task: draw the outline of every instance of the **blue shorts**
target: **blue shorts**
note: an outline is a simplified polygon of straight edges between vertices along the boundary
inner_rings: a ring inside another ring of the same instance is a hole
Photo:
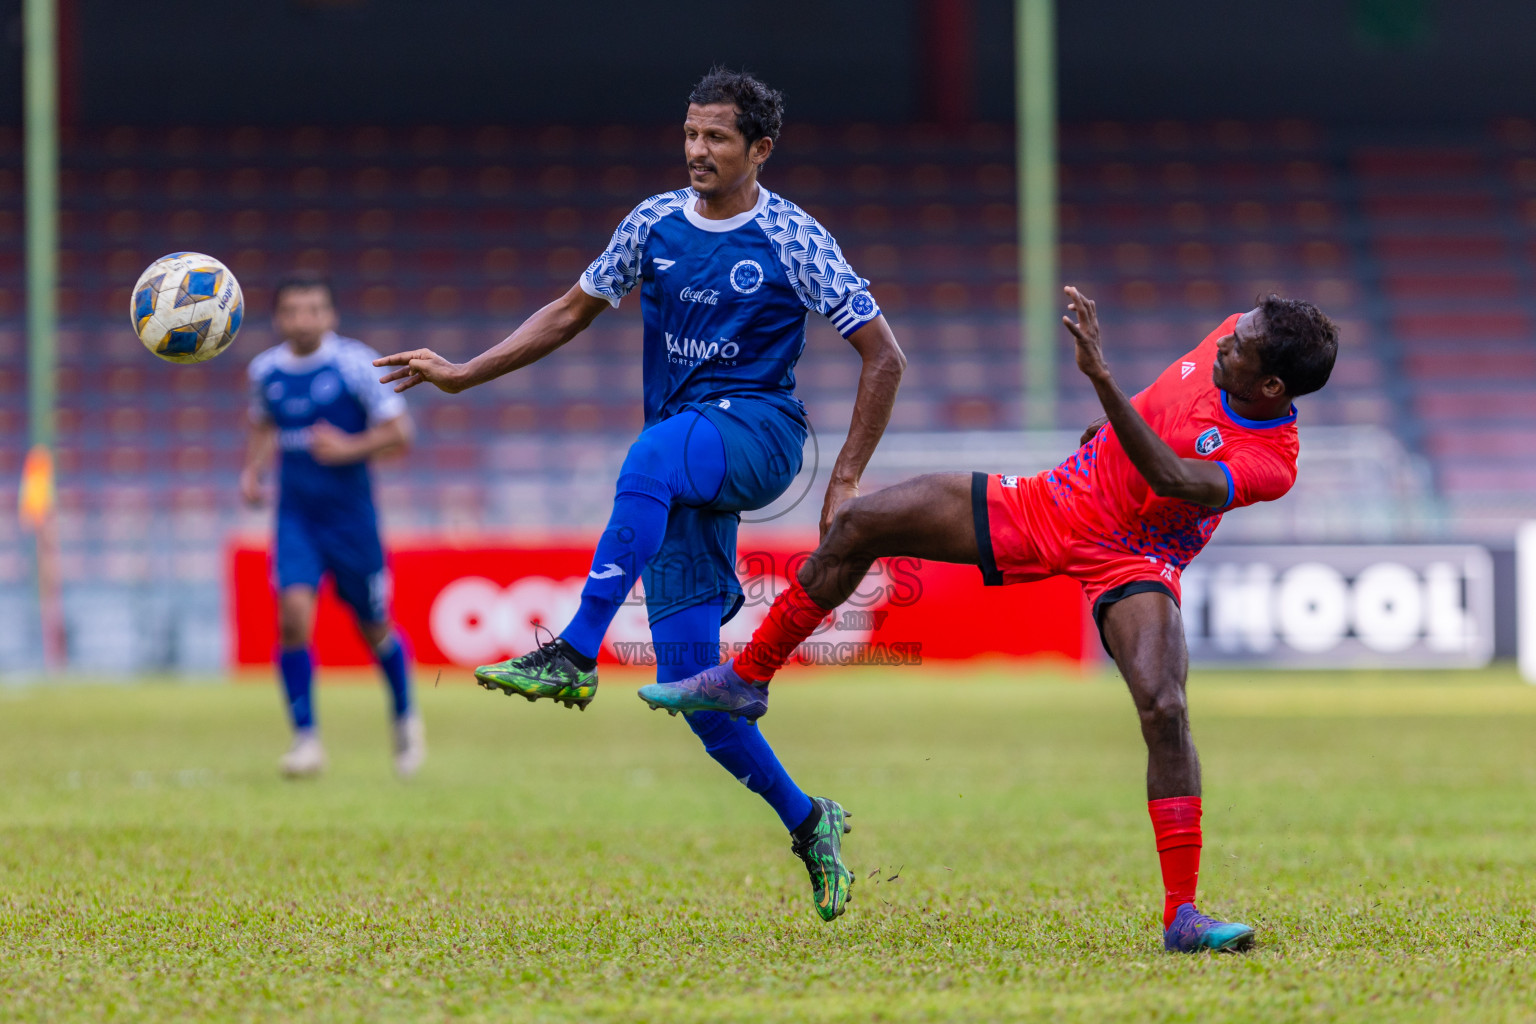
[[[291,510],[280,509],[277,518],[275,551],[272,560],[274,583],[279,592],[290,586],[303,585],[318,588],[323,575],[329,572],[339,598],[351,608],[360,624],[371,625],[388,621],[391,592],[391,581],[376,523],[353,518],[337,521],[310,516]]]
[[[699,411],[718,429],[724,442],[726,466],[724,482],[714,500],[703,506],[672,505],[662,546],[642,572],[649,620],[655,622],[687,607],[724,597],[722,622],[729,621],[741,607],[744,595],[736,572],[736,541],[741,512],[765,508],[785,492],[800,471],[807,429],[804,422],[773,403],[744,396],[712,402],[690,403],[678,411]]]

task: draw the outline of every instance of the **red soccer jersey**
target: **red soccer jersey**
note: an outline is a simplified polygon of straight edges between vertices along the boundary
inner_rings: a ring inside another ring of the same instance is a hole
[[[1226,510],[1282,497],[1295,483],[1299,451],[1295,407],[1285,417],[1263,421],[1245,419],[1231,410],[1225,394],[1211,382],[1219,339],[1233,332],[1239,314],[1233,314],[1186,356],[1167,368],[1154,383],[1131,399],[1133,406],[1180,457],[1214,461],[1227,472],[1229,501],[1218,510],[1183,499],[1158,497],[1132,463],[1112,427],[1106,425],[1068,460],[1040,477],[1068,528],[1113,550],[1161,559],[1181,569],[1205,546]]]

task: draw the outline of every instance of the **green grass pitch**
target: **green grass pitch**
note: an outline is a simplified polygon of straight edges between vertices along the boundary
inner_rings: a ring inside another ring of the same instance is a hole
[[[389,775],[382,694],[376,685],[325,686],[319,704],[332,770],[319,782],[283,783],[274,768],[286,738],[274,685],[0,687],[0,1020],[972,1021],[1253,1020],[1536,1020],[1536,692],[1504,669],[1450,675],[1196,674],[1190,698],[1206,776],[1203,906],[1258,927],[1259,947],[1251,956],[1166,956],[1159,944],[1160,887],[1141,781],[1144,757],[1130,703],[1114,677],[932,668],[786,674],[764,728],[807,791],[834,796],[856,814],[846,849],[859,879],[848,915],[830,926],[815,919],[804,874],[768,808],[710,763],[682,720],[650,712],[632,695],[640,676],[611,674],[588,713],[503,699],[450,678],[421,680],[431,753],[422,778],[403,786]]]

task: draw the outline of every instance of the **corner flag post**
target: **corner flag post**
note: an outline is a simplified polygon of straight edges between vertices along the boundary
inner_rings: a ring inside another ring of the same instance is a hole
[[[1016,124],[1020,318],[1025,382],[1024,426],[1034,429],[1053,429],[1056,425],[1056,346],[1060,333],[1058,319],[1062,306],[1058,292],[1055,31],[1053,0],[1015,0]]]
[[[37,542],[37,566],[44,663],[49,670],[62,669],[65,655],[57,538],[53,513],[53,466],[51,454],[55,428],[58,228],[58,116],[57,13],[55,0],[23,0],[27,304],[30,439],[32,447],[23,476],[20,500],[22,520],[34,529]]]

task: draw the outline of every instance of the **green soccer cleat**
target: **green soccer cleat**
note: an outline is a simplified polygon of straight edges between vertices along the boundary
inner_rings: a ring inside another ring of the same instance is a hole
[[[584,710],[594,697],[598,684],[596,667],[582,669],[569,656],[574,653],[564,641],[557,638],[524,655],[491,665],[480,666],[475,671],[476,682],[485,689],[524,696],[527,700],[549,699]]]
[[[792,843],[792,852],[805,863],[812,885],[817,914],[828,923],[843,914],[850,899],[854,876],[843,862],[841,854],[841,837],[852,830],[846,819],[852,816],[833,800],[813,796],[812,801],[821,814],[811,834]]]

